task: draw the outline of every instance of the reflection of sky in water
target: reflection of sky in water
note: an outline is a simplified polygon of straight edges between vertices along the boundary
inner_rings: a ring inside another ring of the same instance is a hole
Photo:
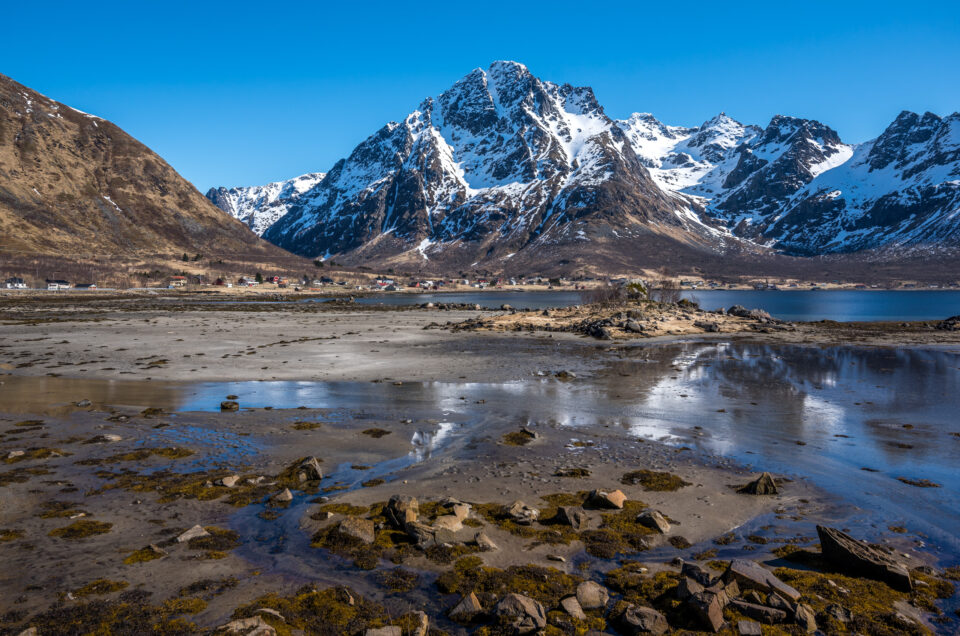
[[[32,395],[66,401],[90,398],[96,402],[158,406],[174,410],[216,410],[228,394],[237,394],[242,407],[292,408],[298,406],[366,412],[378,418],[413,418],[421,432],[404,461],[423,461],[458,431],[489,424],[574,426],[570,436],[589,436],[589,428],[611,426],[651,439],[662,439],[730,457],[753,467],[805,477],[876,515],[878,525],[903,524],[955,544],[960,517],[960,438],[949,433],[960,432],[960,357],[955,353],[925,350],[688,342],[643,346],[619,353],[602,373],[565,382],[547,376],[500,384],[443,382],[394,384],[384,383],[251,382],[184,384],[156,382],[105,382],[9,377],[0,397],[0,411],[10,399],[15,407]],[[896,481],[898,477],[931,479],[943,488],[916,488]],[[444,420],[435,431],[423,424],[427,420]]]

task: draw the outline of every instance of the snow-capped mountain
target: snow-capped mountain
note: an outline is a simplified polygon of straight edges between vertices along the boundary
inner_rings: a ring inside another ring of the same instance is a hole
[[[954,247],[960,244],[960,112],[941,118],[931,113],[902,112],[878,138],[855,147],[849,160],[822,173],[786,201],[779,216],[765,232],[784,249],[803,254],[842,252],[877,248]]]
[[[914,247],[957,248],[960,239],[960,113],[942,119],[935,115],[904,112],[876,139],[856,146],[843,143],[835,131],[815,121],[776,115],[765,129],[740,124],[722,114],[694,129],[667,126],[644,113],[620,122],[639,156],[643,157],[658,185],[702,202],[701,214],[722,224],[737,235],[786,253],[804,255],[853,252],[866,249]]]
[[[258,236],[263,234],[267,228],[285,215],[294,201],[301,195],[315,186],[323,180],[325,173],[309,173],[288,180],[275,182],[261,186],[227,188],[223,187],[212,188],[206,193],[206,197],[222,210],[246,224]]]
[[[442,258],[465,263],[511,257],[520,251],[595,241],[615,241],[652,233],[713,247],[726,240],[722,233],[700,222],[685,199],[657,186],[622,130],[605,113],[590,89],[541,81],[516,62],[495,62],[488,68],[473,71],[437,97],[427,99],[400,123],[390,122],[335,165],[324,180],[293,203],[288,214],[266,230],[266,239],[300,254],[321,255],[350,252],[371,256],[406,253],[419,259]]]
[[[696,127],[670,126],[644,112],[616,122],[608,117],[590,89],[538,80],[523,64],[496,61],[487,69],[476,69],[439,95],[426,99],[401,122],[391,122],[361,143],[314,184],[304,176],[295,188],[285,181],[260,188],[218,189],[207,194],[217,205],[249,223],[270,242],[310,257],[335,255],[346,260],[503,268],[507,262],[520,269],[554,261],[575,268],[603,263],[627,270],[664,262],[717,261],[730,253],[811,255],[905,246],[959,248],[960,116],[902,114],[878,139],[855,146],[844,143],[836,132],[818,121],[777,115],[764,127],[742,124],[722,113]]]

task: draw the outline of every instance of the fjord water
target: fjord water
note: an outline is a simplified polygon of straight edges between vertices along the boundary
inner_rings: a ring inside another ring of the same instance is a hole
[[[697,290],[682,293],[683,297],[699,301],[702,308],[712,310],[738,305],[766,310],[774,317],[789,321],[908,321],[941,319],[960,314],[960,291],[932,290],[900,291],[862,291],[840,290],[820,291],[798,290],[768,291],[744,290]],[[490,291],[407,294],[380,294],[356,299],[356,303],[392,306],[416,305],[423,303],[460,303],[477,304],[484,308],[497,309],[506,304],[516,308],[540,309],[581,304],[586,301],[582,291]]]
[[[441,457],[452,436],[485,435],[490,426],[521,422],[569,427],[571,437],[588,438],[592,429],[618,426],[631,434],[730,459],[747,466],[804,479],[835,496],[841,513],[836,521],[870,538],[886,534],[888,526],[902,526],[926,536],[946,557],[960,557],[960,422],[960,353],[946,350],[798,346],[716,342],[682,342],[629,348],[591,373],[566,383],[541,375],[509,383],[428,382],[424,383],[217,382],[192,384],[162,382],[73,380],[65,378],[8,376],[0,390],[0,410],[18,410],[88,398],[99,404],[160,406],[179,411],[216,411],[224,395],[237,394],[243,407],[293,408],[297,406],[377,413],[378,417],[446,422],[424,430],[412,427],[410,454],[385,471],[420,461]],[[191,431],[181,431],[175,421],[162,434],[186,436],[174,441],[190,444]],[[934,481],[939,487],[922,488],[901,482],[898,478]]]

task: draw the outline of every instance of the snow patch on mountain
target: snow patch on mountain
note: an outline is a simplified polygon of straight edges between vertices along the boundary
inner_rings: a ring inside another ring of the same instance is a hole
[[[287,180],[274,182],[261,186],[226,188],[211,188],[205,196],[221,209],[244,223],[259,236],[263,234],[268,227],[287,214],[291,207],[302,194],[308,191],[323,180],[325,173],[309,173]]]

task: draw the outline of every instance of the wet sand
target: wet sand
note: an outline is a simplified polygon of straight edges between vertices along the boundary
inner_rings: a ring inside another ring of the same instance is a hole
[[[673,556],[706,560],[714,540],[742,527],[753,536],[768,537],[779,520],[835,520],[842,501],[804,481],[783,482],[783,493],[773,497],[740,496],[734,489],[757,474],[722,456],[652,440],[606,413],[578,422],[533,418],[520,407],[514,415],[490,408],[467,389],[474,383],[536,382],[549,388],[544,397],[563,405],[570,381],[619,382],[617,390],[644,392],[652,389],[617,366],[627,351],[666,339],[602,341],[572,333],[461,331],[433,327],[496,315],[490,312],[428,310],[390,311],[344,307],[145,307],[108,303],[96,306],[7,308],[0,317],[0,387],[0,446],[3,504],[1,529],[16,532],[0,545],[3,630],[15,634],[36,614],[64,601],[69,606],[83,602],[77,591],[95,579],[127,582],[126,588],[101,597],[157,604],[184,597],[204,599],[205,607],[186,615],[204,630],[225,623],[238,607],[268,593],[291,595],[302,585],[345,585],[387,606],[394,615],[427,606],[434,624],[461,631],[442,616],[457,599],[438,598],[431,581],[452,566],[418,553],[405,558],[403,567],[421,574],[421,583],[407,594],[395,595],[376,578],[389,562],[370,572],[310,543],[311,535],[344,519],[338,511],[329,519],[313,518],[327,503],[366,507],[403,493],[431,503],[448,496],[474,505],[471,528],[483,529],[499,549],[475,554],[490,568],[530,564],[578,575],[606,572],[620,561],[586,555],[583,542],[542,543],[518,536],[478,513],[484,504],[508,505],[516,500],[547,509],[546,495],[615,488],[670,517],[673,527],[666,537],[650,537],[650,571],[667,568]],[[207,396],[206,412],[183,409],[190,386],[198,381],[324,381],[353,386],[374,381],[402,392],[415,382],[411,399],[363,402],[364,391],[335,408],[306,407],[289,388],[249,410],[239,394],[240,412],[216,412],[217,397]],[[301,457],[320,457],[325,475],[318,492],[294,492],[292,502],[279,506],[268,503],[284,486],[279,476]],[[237,542],[216,550],[168,541],[197,524],[236,533]],[[787,541],[816,543],[785,521],[768,547],[738,531],[735,556],[755,549],[755,558],[772,558],[771,550]],[[625,473],[640,469],[667,471],[689,483],[674,492],[657,492],[619,481]],[[230,474],[264,481],[242,505],[229,505],[231,490],[203,484]],[[83,519],[112,524],[107,532],[71,540],[49,534]],[[524,447],[504,444],[503,436],[527,425],[538,437]],[[123,562],[151,543],[161,545],[165,556],[145,562]],[[127,455],[145,449],[188,449],[184,457]],[[193,474],[201,481],[176,495],[170,480]],[[778,342],[786,333],[750,333],[745,338]],[[557,477],[558,470],[587,468],[587,478]],[[590,527],[600,526],[603,511],[587,509]],[[119,435],[120,442],[83,443],[101,435]],[[720,333],[695,336],[707,341],[738,336]],[[428,401],[416,398],[423,385],[435,393]],[[919,551],[908,558],[913,565],[925,559]]]

